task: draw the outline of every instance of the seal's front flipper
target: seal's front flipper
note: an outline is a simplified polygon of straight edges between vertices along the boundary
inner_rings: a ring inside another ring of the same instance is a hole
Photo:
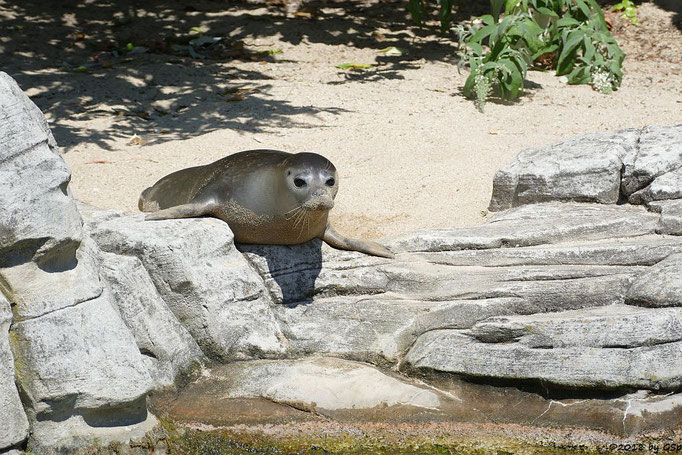
[[[191,203],[171,207],[148,214],[145,218],[145,220],[160,220],[171,219],[186,218],[199,217],[212,214],[213,206],[209,204]]]
[[[367,254],[392,259],[396,256],[392,252],[385,247],[375,242],[350,238],[343,236],[332,229],[330,225],[327,225],[327,227],[322,238],[326,243],[333,247],[345,250],[354,251],[358,251]]]

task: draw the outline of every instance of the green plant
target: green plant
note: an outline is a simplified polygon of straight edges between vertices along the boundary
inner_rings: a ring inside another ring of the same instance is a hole
[[[451,22],[453,6],[456,0],[436,0],[439,10],[439,17],[441,25],[441,32],[443,33],[447,31]],[[427,15],[427,9],[424,0],[408,0],[408,9],[414,22],[421,26],[423,22],[423,18]]]
[[[491,0],[491,14],[481,17],[469,29],[460,25],[452,28],[459,41],[460,66],[466,61],[472,70],[464,86],[464,94],[475,99],[479,110],[483,110],[486,98],[494,92],[505,99],[513,100],[522,93],[527,67],[533,65],[554,68],[559,76],[566,75],[569,84],[590,84],[601,93],[609,93],[619,87],[623,77],[621,66],[625,55],[609,32],[602,12],[595,0]]]
[[[502,98],[510,100],[517,98],[523,89],[523,83],[530,60],[530,52],[527,46],[517,46],[521,40],[518,31],[520,18],[516,16],[508,16],[497,23],[493,16],[488,15],[481,18],[483,25],[473,33],[463,38],[460,34],[460,42],[466,42],[466,50],[460,54],[460,66],[467,59],[472,72],[465,82],[464,93],[474,98],[480,111],[484,111],[485,101],[495,89]],[[484,50],[483,42],[486,42],[489,50]]]
[[[622,17],[630,21],[634,25],[638,25],[637,11],[636,6],[632,0],[622,0],[621,2],[613,6],[613,11],[622,11]]]

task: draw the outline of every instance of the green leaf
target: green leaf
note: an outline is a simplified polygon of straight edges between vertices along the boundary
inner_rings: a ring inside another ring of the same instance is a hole
[[[476,72],[474,71],[473,70],[466,80],[464,85],[463,90],[464,95],[468,97],[472,95],[474,83],[475,83]]]
[[[445,33],[448,29],[451,21],[452,13],[452,9],[454,0],[437,0],[440,9],[441,33]]]
[[[583,39],[584,33],[580,30],[576,30],[569,33],[565,34],[563,47],[557,61],[557,75],[562,75],[568,73],[574,64],[578,46]]]
[[[589,67],[585,66],[577,66],[567,77],[568,83],[572,85],[585,84],[589,83],[591,80],[591,72],[589,71]]]
[[[500,13],[501,13],[504,6],[505,6],[506,0],[490,0],[491,6],[492,15],[494,19],[495,22],[498,22]]]
[[[577,7],[584,17],[585,19],[589,19],[591,17],[592,13],[591,9],[590,8],[587,3],[583,0],[574,0]]]
[[[557,26],[560,28],[574,27],[578,27],[581,23],[579,21],[571,17],[570,17],[565,16],[557,20]]]
[[[497,27],[494,25],[486,25],[476,31],[470,40],[471,42],[480,43],[486,38],[490,36],[494,32],[496,31]]]
[[[531,57],[531,61],[534,61],[541,56],[555,51],[559,48],[559,44],[551,44],[540,49],[534,54]]]
[[[591,61],[594,57],[596,52],[596,48],[592,42],[591,38],[586,35],[585,36],[583,40],[584,46],[583,58],[587,61]]]
[[[408,9],[413,21],[419,26],[421,26],[423,22],[423,17],[422,19],[423,13],[425,8],[422,0],[408,0]]]
[[[471,49],[472,49],[474,55],[476,56],[480,56],[483,54],[483,50],[482,45],[476,42],[471,42],[466,45]]]
[[[506,0],[505,3],[504,8],[504,12],[505,14],[509,14],[519,5],[520,1],[521,0]]]
[[[282,53],[283,51],[279,49],[268,49],[270,50],[266,50],[258,51],[255,53],[258,55],[273,55]]]
[[[513,100],[517,98],[523,89],[523,77],[516,64],[509,60],[502,60],[499,62],[502,67],[506,69],[509,76],[509,82],[504,84],[505,90],[503,90],[503,96],[507,99]]]
[[[544,15],[552,17],[557,18],[559,17],[557,13],[550,9],[545,7],[540,7],[536,9],[537,12]]]
[[[372,64],[352,63],[344,63],[342,64],[336,65],[336,68],[344,70],[355,69],[365,69],[372,68]]]

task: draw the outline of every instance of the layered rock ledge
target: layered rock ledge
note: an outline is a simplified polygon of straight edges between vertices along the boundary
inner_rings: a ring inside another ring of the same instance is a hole
[[[490,220],[482,226],[411,233],[385,242],[397,255],[394,261],[333,249],[318,241],[296,246],[235,245],[227,224],[210,218],[146,222],[143,217],[76,204],[68,188],[70,175],[42,114],[8,75],[0,72],[0,296],[0,451],[25,447],[41,453],[140,438],[157,424],[147,396],[156,393],[154,408],[177,420],[219,423],[337,419],[466,421],[585,426],[623,435],[679,426],[682,416],[682,198],[682,125],[588,134],[540,149],[524,151],[495,177]]]

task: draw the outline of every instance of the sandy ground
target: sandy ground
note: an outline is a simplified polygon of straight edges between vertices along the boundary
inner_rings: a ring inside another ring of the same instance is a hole
[[[468,72],[457,73],[453,42],[413,26],[405,16],[403,2],[321,4],[312,15],[285,16],[283,8],[252,3],[229,4],[200,0],[188,6],[171,1],[156,2],[153,11],[139,6],[131,16],[122,3],[66,2],[47,8],[40,1],[0,1],[0,69],[12,75],[46,115],[73,173],[71,189],[77,198],[98,207],[137,211],[138,193],[171,171],[208,162],[245,149],[272,148],[293,152],[314,151],[327,156],[339,170],[341,187],[331,219],[341,233],[376,239],[417,229],[475,225],[484,221],[494,174],[524,148],[540,146],[583,132],[682,122],[682,2],[661,0],[639,5],[640,28],[626,26],[614,16],[614,32],[628,55],[622,89],[611,95],[601,95],[587,86],[567,86],[551,73],[529,72],[525,96],[514,104],[489,103],[483,115],[459,93]],[[167,47],[162,37],[186,32],[199,26],[206,36],[222,36],[229,52],[244,43],[247,54],[234,58],[195,59]],[[110,50],[129,42],[151,48],[149,52],[111,57]],[[348,62],[374,64],[373,69],[345,72],[334,66]],[[407,55],[391,58],[378,51],[390,45],[407,49]],[[281,49],[281,53],[263,57],[253,53]],[[77,67],[87,64],[87,73]]]

